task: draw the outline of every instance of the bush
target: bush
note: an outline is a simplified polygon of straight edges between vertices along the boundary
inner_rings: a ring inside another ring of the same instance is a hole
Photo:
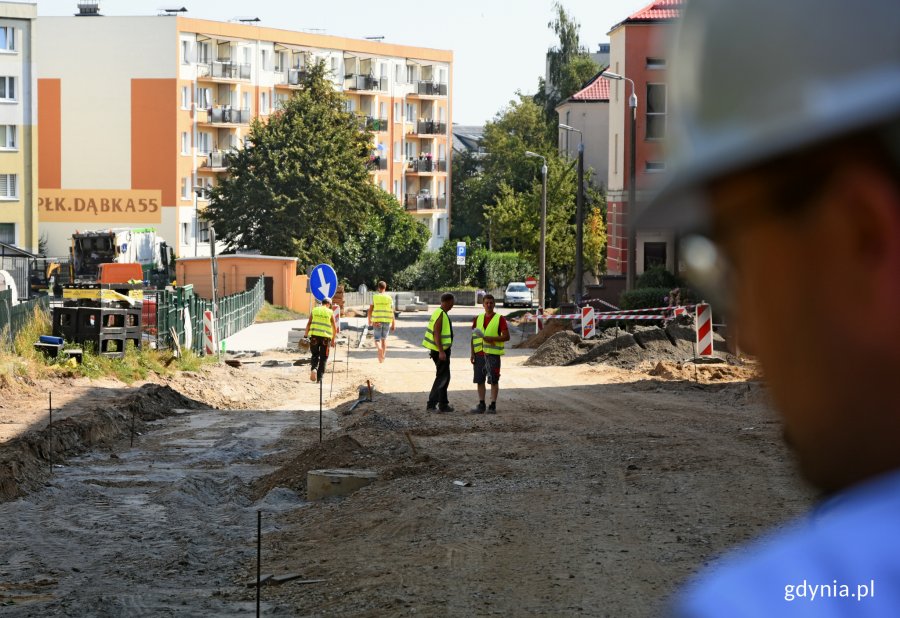
[[[667,291],[677,287],[682,287],[683,283],[677,276],[669,272],[662,266],[656,266],[643,272],[635,281],[635,289],[648,288],[666,288]]]
[[[620,298],[619,306],[624,310],[628,310],[661,307],[667,305],[667,297],[671,288],[665,287],[645,287],[623,292]]]

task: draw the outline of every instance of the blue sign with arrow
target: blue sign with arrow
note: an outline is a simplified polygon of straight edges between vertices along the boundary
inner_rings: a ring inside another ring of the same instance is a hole
[[[312,271],[310,277],[310,289],[313,295],[317,300],[321,301],[326,297],[331,298],[337,289],[338,281],[335,270],[329,264],[318,264]]]

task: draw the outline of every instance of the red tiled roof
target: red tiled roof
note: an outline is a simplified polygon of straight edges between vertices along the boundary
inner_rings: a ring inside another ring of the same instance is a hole
[[[581,90],[570,96],[570,101],[608,101],[610,98],[610,87],[608,79],[597,76],[594,80]]]
[[[631,15],[624,22],[639,21],[645,21],[668,20],[679,18],[684,0],[655,0],[655,1]]]

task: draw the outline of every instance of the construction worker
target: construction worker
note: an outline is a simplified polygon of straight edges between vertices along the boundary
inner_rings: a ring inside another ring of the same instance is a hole
[[[310,339],[311,363],[310,380],[322,382],[328,358],[330,348],[335,346],[335,339],[334,335],[337,331],[334,315],[331,309],[331,299],[325,296],[318,307],[314,308],[306,326],[305,335]]]
[[[368,315],[368,324],[372,329],[378,356],[379,363],[383,363],[385,358],[388,330],[393,333],[395,329],[395,319],[393,299],[385,293],[388,286],[385,281],[379,281],[377,285],[377,291],[373,296],[373,301],[369,308]]]
[[[688,0],[669,61],[670,183],[637,222],[637,228],[675,228],[683,239],[681,255],[695,286],[699,286],[738,331],[741,347],[759,358],[787,440],[806,479],[822,492],[822,502],[812,513],[763,540],[715,562],[680,595],[675,613],[680,616],[900,616],[900,447],[900,319],[900,8],[895,0],[824,2],[817,0]],[[857,329],[842,311],[830,311],[836,280],[851,312],[866,324]]]
[[[455,296],[451,293],[444,293],[441,297],[441,305],[432,314],[426,331],[422,345],[430,351],[430,356],[435,365],[436,371],[436,376],[431,389],[425,411],[438,412],[451,412],[455,409],[450,406],[447,393],[450,380],[450,356],[453,339],[453,331],[448,313],[453,307],[455,303]]]
[[[499,388],[501,358],[504,353],[505,342],[510,340],[510,336],[507,323],[504,317],[494,312],[496,298],[491,294],[485,294],[483,298],[484,313],[475,318],[472,325],[471,352],[470,360],[474,367],[474,381],[477,386],[479,402],[470,412],[477,414],[486,413],[495,414]],[[491,403],[486,407],[485,402],[486,389],[485,382],[491,385]]]

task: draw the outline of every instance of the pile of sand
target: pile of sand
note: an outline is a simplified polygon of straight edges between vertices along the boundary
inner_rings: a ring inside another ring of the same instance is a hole
[[[639,369],[642,364],[665,362],[673,365],[692,360],[695,355],[695,333],[691,316],[684,316],[670,322],[665,326],[636,326],[629,332],[623,329],[611,328],[600,330],[596,338],[583,340],[575,333],[568,330],[547,335],[524,365],[530,366],[571,365],[587,363],[602,363],[628,369]],[[724,339],[714,332],[714,345],[717,355],[724,360],[733,359],[727,352]],[[524,344],[536,341],[547,332],[547,328]]]
[[[522,342],[513,346],[515,348],[535,349],[539,347],[556,333],[563,331],[569,331],[571,328],[571,321],[567,320],[552,319],[548,320],[541,331]]]

